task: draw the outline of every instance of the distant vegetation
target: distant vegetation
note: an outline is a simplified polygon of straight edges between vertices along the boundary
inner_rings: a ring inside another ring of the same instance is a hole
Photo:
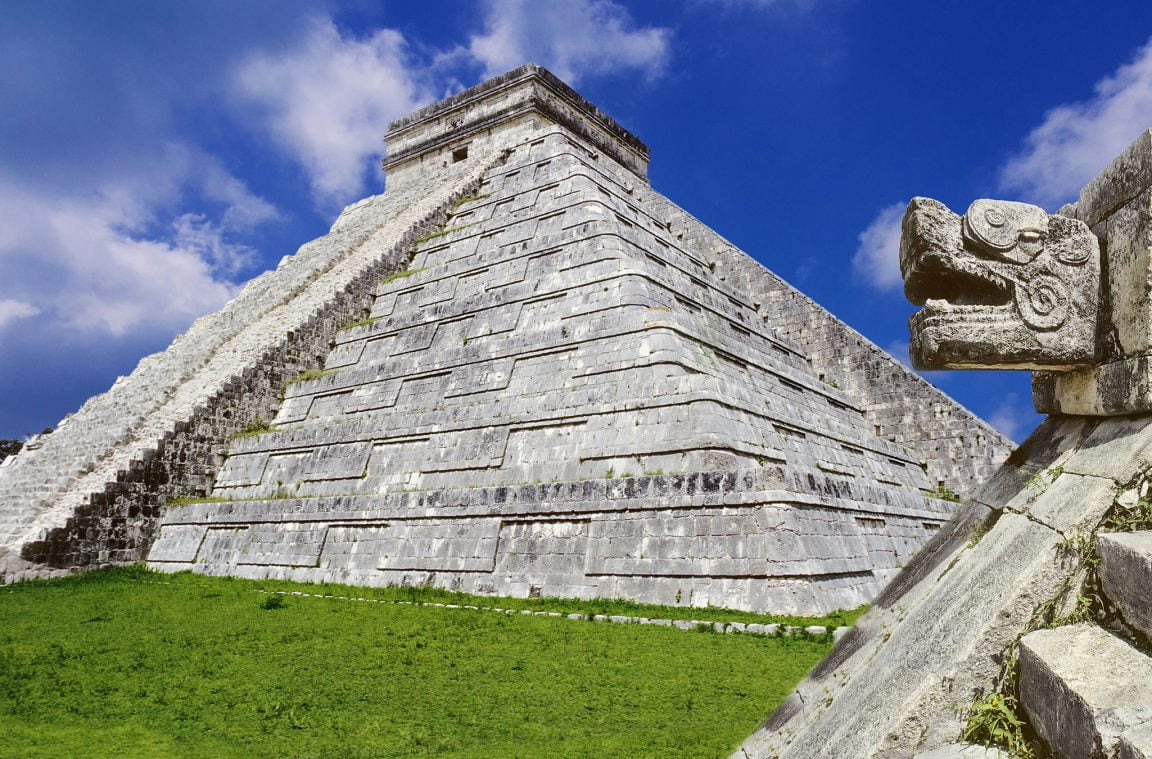
[[[0,440],[0,463],[10,456],[14,456],[22,450],[24,445],[24,441],[20,439],[13,439],[9,440]],[[40,435],[46,435],[52,433],[54,428],[48,427],[42,430]]]
[[[16,455],[23,448],[23,442],[20,440],[0,440],[0,462],[10,456]]]
[[[258,588],[290,589],[375,598],[439,592],[312,586],[154,573],[138,568],[123,568],[0,588],[0,756],[41,757],[291,756],[402,757],[724,756],[736,747],[829,649],[829,641],[696,632],[644,625],[597,623],[539,616],[259,593]],[[511,606],[506,599],[484,599],[485,604]],[[523,604],[550,604],[552,599],[534,599]],[[684,610],[664,609],[666,618]]]

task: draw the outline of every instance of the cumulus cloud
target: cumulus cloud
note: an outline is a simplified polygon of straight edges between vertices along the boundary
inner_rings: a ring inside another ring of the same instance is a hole
[[[581,78],[631,69],[653,78],[662,72],[669,53],[670,30],[662,27],[637,28],[626,8],[608,0],[553,0],[543,3],[526,0],[489,0],[483,33],[471,37],[466,51],[483,66],[487,76],[495,75],[527,62],[539,63],[570,83],[577,83]]]
[[[858,246],[852,260],[854,271],[872,286],[882,290],[894,290],[902,286],[902,279],[899,268],[899,243],[901,231],[901,223],[907,203],[894,203],[881,210],[874,219],[858,236]]]
[[[368,172],[383,149],[382,137],[388,123],[433,98],[419,67],[410,62],[404,37],[395,30],[381,29],[365,39],[344,38],[330,19],[314,20],[298,46],[276,54],[262,53],[246,59],[237,70],[236,83],[240,97],[256,106],[275,141],[304,167],[310,179],[314,198],[322,206],[337,207],[362,191]]]
[[[625,8],[610,0],[551,0],[547,3],[524,0],[489,0],[481,29],[463,45],[419,58],[399,31],[382,27],[363,39],[343,35],[330,18],[315,18],[297,44],[279,51],[255,53],[242,61],[235,72],[235,93],[240,103],[255,108],[260,122],[277,145],[306,170],[315,203],[328,212],[359,196],[384,147],[382,137],[389,122],[463,86],[463,70],[481,69],[485,76],[497,75],[527,62],[538,62],[573,84],[586,77],[632,69],[652,78],[661,72],[668,56],[669,29],[636,26]]]
[[[0,328],[18,318],[39,315],[38,324],[66,328],[78,334],[123,336],[127,334],[181,329],[196,316],[217,308],[233,296],[237,286],[227,277],[239,267],[249,250],[226,241],[223,229],[199,214],[186,214],[158,226],[151,206],[133,199],[123,188],[111,188],[95,197],[75,198],[44,197],[35,190],[0,178],[0,263],[6,275],[0,287]]]
[[[1049,111],[1041,124],[1027,136],[1024,149],[1003,167],[1000,174],[1000,189],[1019,193],[1023,199],[1052,208],[1076,198],[1080,188],[1094,177],[1143,130],[1149,127],[1149,118],[1152,113],[1152,40],[1138,51],[1132,60],[1095,85],[1093,96],[1085,101],[1063,104]]]

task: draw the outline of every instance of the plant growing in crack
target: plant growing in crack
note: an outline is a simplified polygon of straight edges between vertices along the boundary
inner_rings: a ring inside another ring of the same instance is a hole
[[[977,696],[971,705],[966,716],[964,729],[961,738],[965,741],[980,743],[986,746],[994,745],[1004,747],[1017,759],[1033,759],[1036,755],[1036,748],[1034,743],[1024,736],[1024,722],[1018,717],[1019,705],[1015,697],[1009,694],[996,692]]]

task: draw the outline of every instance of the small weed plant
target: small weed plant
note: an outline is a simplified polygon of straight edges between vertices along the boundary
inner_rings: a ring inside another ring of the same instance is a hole
[[[408,269],[392,273],[384,277],[380,280],[380,284],[386,284],[421,273],[426,269],[420,268],[418,269]]]
[[[946,484],[941,484],[936,488],[928,491],[927,496],[956,503],[960,503],[963,500],[955,490],[950,486]]]
[[[966,546],[971,549],[978,545],[988,531],[987,525],[983,522],[976,522],[971,528],[969,540]]]
[[[241,430],[231,436],[231,439],[237,439],[271,433],[280,430],[266,421],[262,418],[256,418]]]
[[[260,604],[260,608],[264,610],[278,610],[285,607],[284,597],[279,594],[271,594],[266,596]]]
[[[1117,532],[1130,532],[1152,530],[1152,500],[1142,499],[1130,507],[1117,506],[1103,525],[1104,531]]]
[[[1001,693],[993,693],[976,698],[969,710],[962,736],[963,740],[982,744],[986,746],[1001,746],[1018,759],[1036,759],[1035,745],[1024,736],[1024,724],[1017,715],[1018,705],[1014,696]]]
[[[288,384],[293,384],[322,378],[336,374],[335,370],[327,369],[325,370],[308,370],[301,373],[288,381]]]
[[[347,331],[359,327],[371,325],[381,320],[383,317],[369,317],[348,322],[339,327],[338,331]]]

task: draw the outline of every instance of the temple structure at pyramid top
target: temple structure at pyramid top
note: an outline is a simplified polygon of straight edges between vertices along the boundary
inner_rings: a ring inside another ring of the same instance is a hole
[[[644,144],[545,70],[529,64],[394,122],[388,134],[387,191],[346,208],[330,232],[248,285],[230,305],[210,316],[0,470],[0,564],[8,580],[142,558],[159,569],[365,584],[433,584],[484,594],[598,596],[788,612],[818,612],[867,602],[952,513],[955,496],[968,491],[1008,453],[1007,440],[647,185]]]

